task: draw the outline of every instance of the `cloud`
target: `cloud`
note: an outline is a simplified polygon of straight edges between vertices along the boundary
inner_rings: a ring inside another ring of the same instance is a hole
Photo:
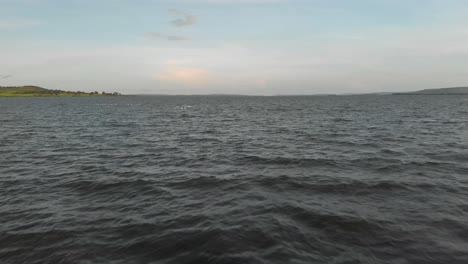
[[[177,27],[181,27],[190,26],[196,24],[197,20],[197,18],[196,17],[192,15],[179,10],[174,9],[170,9],[169,12],[170,12],[183,17],[171,21],[171,24]],[[187,37],[179,35],[173,35],[163,34],[156,32],[149,32],[145,33],[146,38],[155,39],[159,39],[171,41],[185,41],[191,39]]]
[[[211,77],[208,71],[204,69],[189,67],[185,67],[169,66],[166,70],[157,73],[152,76],[154,80],[162,81],[167,82],[173,82],[181,84],[190,85],[201,85],[206,84],[210,81]]]
[[[13,77],[13,75],[0,75],[0,79],[7,79]]]
[[[149,32],[145,33],[145,35],[147,38],[154,39],[161,39],[171,41],[183,41],[190,40],[190,38],[184,36],[176,35],[168,35],[155,32]]]
[[[182,16],[182,17],[171,21],[171,24],[177,27],[182,27],[189,26],[193,25],[197,23],[197,17],[182,11],[174,9],[170,9],[169,12],[170,12],[177,15]]]

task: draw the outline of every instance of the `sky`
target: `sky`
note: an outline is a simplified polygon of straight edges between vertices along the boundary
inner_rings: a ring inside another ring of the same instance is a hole
[[[464,0],[0,0],[0,86],[15,85],[36,85],[52,89],[119,92],[127,94],[248,94],[255,95],[355,93],[408,91],[428,88],[468,86],[468,1]]]

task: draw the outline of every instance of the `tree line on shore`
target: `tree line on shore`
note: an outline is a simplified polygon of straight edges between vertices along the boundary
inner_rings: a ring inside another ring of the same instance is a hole
[[[118,96],[123,95],[117,92],[103,92],[105,91],[100,92],[96,91],[92,92],[74,91],[68,91],[57,89],[48,89],[36,86],[0,86],[0,94],[12,94],[21,95],[56,96],[62,96],[60,95],[67,96]]]
[[[40,93],[59,94],[65,94],[84,95],[100,95],[113,96],[117,96],[121,95],[121,93],[115,92],[110,92],[108,93],[103,91],[100,93],[97,91],[91,92],[73,91],[54,90],[48,90],[46,91],[42,91],[38,93]]]

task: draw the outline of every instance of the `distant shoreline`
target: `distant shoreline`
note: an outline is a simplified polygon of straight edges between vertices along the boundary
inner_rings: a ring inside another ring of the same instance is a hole
[[[199,96],[220,97],[292,97],[305,96],[322,97],[345,96],[376,96],[401,95],[409,96],[407,95],[420,96],[426,95],[437,96],[447,96],[451,95],[458,96],[468,96],[468,87],[453,87],[451,88],[446,88],[428,89],[410,92],[386,92],[364,93],[326,94],[288,94],[260,95],[251,94],[253,95],[237,94],[126,94],[125,96]],[[87,92],[75,91],[53,90],[35,86],[8,86],[4,87],[0,86],[0,97],[97,97],[120,96],[124,96],[122,94],[115,92],[110,93],[104,92]]]
[[[0,86],[0,97],[92,97],[115,96],[121,96],[121,94],[116,92],[109,93],[107,92],[103,92],[99,93],[98,91],[92,92],[71,91],[57,90],[53,90],[40,87],[36,86],[3,86],[5,87]]]
[[[432,93],[434,94],[428,93],[395,93],[390,95],[401,95],[418,96],[422,96],[420,95],[429,96],[445,96],[450,95],[457,96],[464,95],[468,95],[468,93]]]
[[[7,98],[12,97],[16,97],[16,98],[20,97],[22,98],[41,97],[103,97],[114,96],[112,95],[87,95],[89,94],[83,95],[79,95],[61,94],[46,95],[42,94],[17,94],[7,95],[0,93],[0,97]],[[124,95],[120,95],[118,96],[122,96]]]

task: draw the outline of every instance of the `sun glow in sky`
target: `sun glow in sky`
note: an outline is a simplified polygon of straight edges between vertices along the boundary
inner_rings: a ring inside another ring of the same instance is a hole
[[[468,1],[462,0],[144,0],[0,0],[0,85],[38,85],[53,89],[90,91],[109,90],[125,93],[186,94],[225,93],[236,94],[296,94],[351,93],[414,90],[428,88],[468,85]]]

